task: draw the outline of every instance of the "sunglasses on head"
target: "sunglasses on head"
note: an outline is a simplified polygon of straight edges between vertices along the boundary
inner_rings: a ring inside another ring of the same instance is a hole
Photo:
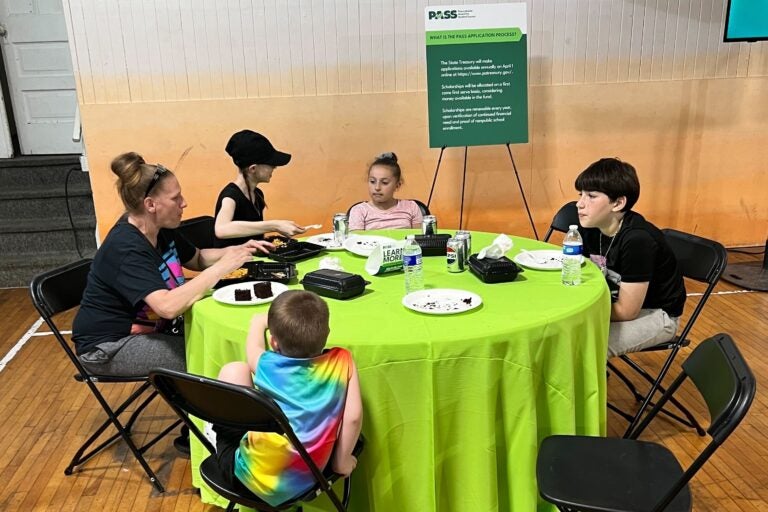
[[[154,187],[160,179],[163,174],[170,171],[160,164],[156,164],[156,169],[150,182],[147,188],[145,193],[144,198],[147,198]]]

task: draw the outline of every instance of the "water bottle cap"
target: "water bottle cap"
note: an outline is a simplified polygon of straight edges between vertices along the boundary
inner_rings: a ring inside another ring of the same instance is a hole
[[[578,229],[578,225],[569,225],[569,230],[576,230]]]
[[[411,235],[407,235],[407,240],[415,240],[415,235],[413,234],[409,234]]]

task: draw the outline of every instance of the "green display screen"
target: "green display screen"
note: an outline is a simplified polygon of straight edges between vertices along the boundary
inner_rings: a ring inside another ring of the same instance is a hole
[[[724,42],[748,41],[768,40],[768,0],[729,0],[728,5],[724,34]]]

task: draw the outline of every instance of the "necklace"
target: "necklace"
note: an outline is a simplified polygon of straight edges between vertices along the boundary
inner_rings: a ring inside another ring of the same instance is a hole
[[[606,250],[605,254],[603,254],[602,249],[602,239],[603,235],[600,231],[599,238],[599,252],[598,265],[601,271],[605,274],[607,266],[607,256],[616,238],[620,231],[623,224],[623,216],[619,224],[618,228],[612,237],[610,242]]]

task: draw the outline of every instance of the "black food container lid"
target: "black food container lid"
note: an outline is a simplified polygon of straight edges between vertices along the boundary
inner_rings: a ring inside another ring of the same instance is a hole
[[[509,282],[515,280],[519,272],[524,271],[516,263],[504,256],[497,259],[486,258],[482,259],[478,259],[476,254],[472,254],[469,259],[469,270],[484,282],[489,283]]]
[[[415,235],[414,239],[421,248],[422,252],[422,256],[446,256],[447,252],[447,241],[451,238],[451,234],[433,234],[431,235]]]
[[[371,283],[364,280],[361,275],[340,271],[328,269],[321,269],[305,274],[301,283],[305,290],[314,292],[322,296],[337,299],[346,299],[359,295],[363,293],[366,285]]]

